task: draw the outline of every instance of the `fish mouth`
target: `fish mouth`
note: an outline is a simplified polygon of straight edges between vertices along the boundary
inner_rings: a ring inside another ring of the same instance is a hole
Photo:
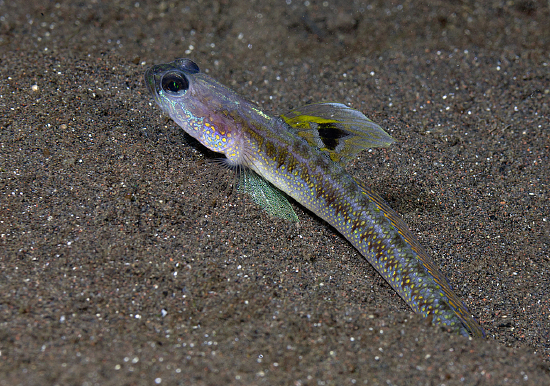
[[[156,75],[154,71],[152,70],[155,68],[150,68],[145,72],[144,79],[145,84],[150,94],[154,97],[156,96],[157,92],[157,88],[156,84],[158,84],[157,80],[156,79]]]
[[[173,63],[168,63],[166,64],[162,64],[156,65],[148,69],[145,73],[144,78],[145,84],[155,102],[165,113],[169,114],[169,111],[163,102],[161,97],[162,85],[162,79],[165,74],[169,71],[177,70],[178,69],[171,64]]]
[[[158,104],[158,99],[161,88],[161,84],[162,76],[168,71],[178,69],[171,62],[166,64],[162,64],[156,65],[148,69],[145,73],[144,78],[146,86],[150,93]]]

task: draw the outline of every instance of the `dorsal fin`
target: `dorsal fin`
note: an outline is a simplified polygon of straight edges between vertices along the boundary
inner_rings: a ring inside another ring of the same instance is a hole
[[[393,138],[389,135],[379,126],[370,120],[362,113],[343,104],[337,103],[318,103],[304,106],[281,115],[281,118],[312,146],[328,153],[332,160],[345,166],[350,160],[354,159],[359,152],[367,148],[386,147],[394,142]]]

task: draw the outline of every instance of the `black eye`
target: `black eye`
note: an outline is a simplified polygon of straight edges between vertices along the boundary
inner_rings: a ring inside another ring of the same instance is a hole
[[[189,83],[187,79],[183,74],[175,73],[169,73],[164,75],[161,82],[162,88],[166,93],[174,95],[183,94],[189,87]]]

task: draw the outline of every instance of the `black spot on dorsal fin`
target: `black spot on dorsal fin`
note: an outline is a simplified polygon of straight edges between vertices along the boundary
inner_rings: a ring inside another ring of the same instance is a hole
[[[317,129],[320,138],[327,149],[332,151],[335,150],[339,143],[339,139],[344,138],[350,134],[346,131],[341,129],[337,124],[330,122],[326,123],[319,123]]]

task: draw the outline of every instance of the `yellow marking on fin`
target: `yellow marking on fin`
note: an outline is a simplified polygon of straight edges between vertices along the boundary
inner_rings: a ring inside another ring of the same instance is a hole
[[[320,124],[327,123],[335,123],[339,122],[338,120],[322,118],[317,116],[305,115],[299,115],[293,118],[289,119],[284,114],[280,116],[290,125],[294,127],[306,127],[309,122]]]

